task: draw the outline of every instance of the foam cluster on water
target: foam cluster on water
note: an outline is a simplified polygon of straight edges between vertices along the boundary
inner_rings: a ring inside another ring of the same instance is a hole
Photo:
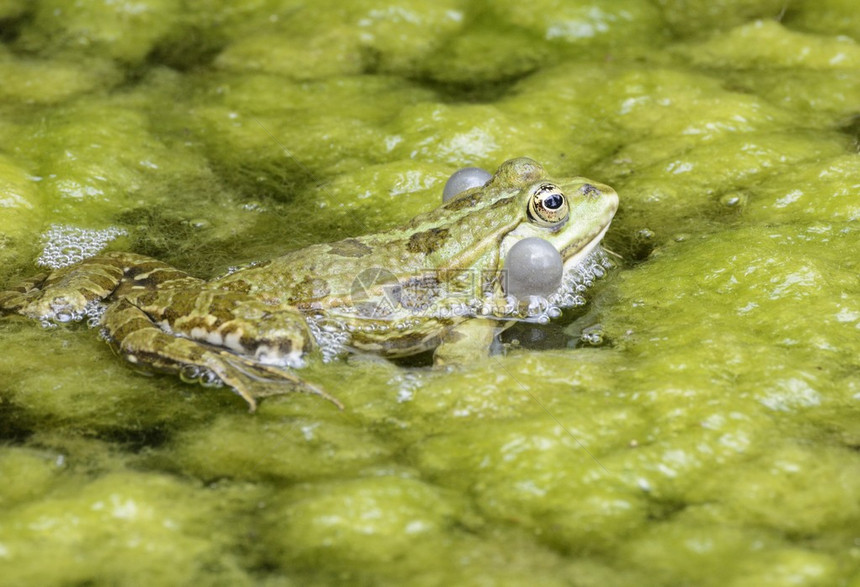
[[[102,318],[107,308],[105,304],[98,300],[92,300],[82,309],[75,309],[65,304],[59,305],[52,307],[51,312],[43,317],[39,320],[41,326],[47,329],[54,328],[59,324],[82,321],[86,317],[88,328],[95,328],[101,325]],[[99,334],[103,339],[108,340],[107,334],[103,332]]]
[[[320,316],[310,316],[305,320],[308,326],[321,351],[323,362],[332,362],[338,355],[342,354],[350,338],[349,331],[336,321]]]
[[[89,328],[94,328],[100,325],[103,316],[107,308],[105,304],[97,300],[91,300],[86,306],[84,310],[84,314],[87,318],[87,324]]]
[[[97,254],[116,238],[127,233],[123,228],[111,227],[104,229],[86,229],[67,225],[53,224],[42,234],[43,250],[36,263],[41,266],[56,269],[74,264]]]
[[[418,373],[409,371],[404,371],[389,379],[388,384],[392,386],[397,386],[398,389],[396,399],[398,403],[411,402],[414,398],[415,394],[423,384],[422,378]]]

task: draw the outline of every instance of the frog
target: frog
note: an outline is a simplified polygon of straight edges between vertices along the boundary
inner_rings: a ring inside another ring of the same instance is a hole
[[[344,405],[325,389],[297,375],[311,354],[324,348],[336,355],[353,352],[395,359],[431,351],[436,367],[453,367],[486,355],[497,333],[524,317],[511,310],[521,303],[505,294],[505,253],[516,243],[535,235],[549,242],[560,253],[566,275],[593,259],[617,209],[619,197],[611,187],[582,177],[553,179],[539,163],[525,156],[503,162],[485,184],[472,187],[402,225],[382,232],[313,245],[233,269],[211,280],[201,279],[157,259],[132,252],[110,251],[28,278],[0,294],[0,314],[20,314],[49,325],[89,319],[114,351],[130,366],[146,371],[177,374],[185,381],[232,388],[253,412],[262,398],[296,391],[318,395],[342,409]]]

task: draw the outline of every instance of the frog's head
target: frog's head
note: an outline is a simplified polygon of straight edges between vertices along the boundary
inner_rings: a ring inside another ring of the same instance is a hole
[[[500,269],[511,246],[526,238],[538,237],[547,241],[560,253],[566,272],[580,263],[599,243],[609,226],[618,206],[618,196],[611,187],[584,178],[552,179],[538,162],[528,158],[518,158],[504,162],[485,185],[466,190],[434,212],[449,225],[455,227],[460,238],[451,240],[435,252],[437,266],[480,268],[484,270]]]
[[[503,163],[486,187],[490,188],[497,186],[504,191],[516,191],[509,205],[515,213],[519,221],[501,237],[499,244],[500,259],[504,259],[511,247],[525,238],[537,237],[550,242],[561,255],[566,271],[580,263],[599,243],[607,230],[618,207],[618,195],[611,187],[580,177],[561,179],[550,179],[541,165],[529,158],[518,158]]]

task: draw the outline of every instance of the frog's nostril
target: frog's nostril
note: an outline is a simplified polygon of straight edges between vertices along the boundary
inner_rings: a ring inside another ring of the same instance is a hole
[[[586,196],[597,196],[601,194],[601,190],[595,186],[589,183],[584,183],[580,188],[580,193]]]

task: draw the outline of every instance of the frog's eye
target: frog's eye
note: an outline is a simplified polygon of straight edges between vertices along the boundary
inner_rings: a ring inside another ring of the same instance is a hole
[[[569,211],[569,205],[567,199],[558,186],[550,183],[541,183],[534,187],[528,205],[528,214],[530,219],[538,225],[550,227],[560,226],[568,219]]]

